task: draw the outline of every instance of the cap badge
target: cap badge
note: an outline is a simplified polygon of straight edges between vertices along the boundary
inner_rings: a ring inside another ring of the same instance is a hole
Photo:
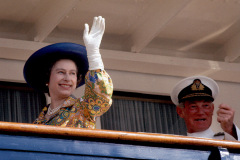
[[[191,87],[192,90],[204,90],[204,86],[203,85],[199,79],[195,79],[193,82],[193,83]]]

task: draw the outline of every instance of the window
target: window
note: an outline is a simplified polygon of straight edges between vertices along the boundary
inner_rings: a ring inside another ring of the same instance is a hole
[[[114,130],[124,131],[139,132],[147,132],[156,133],[171,134],[186,135],[186,127],[184,121],[178,116],[176,110],[176,106],[172,102],[169,96],[161,96],[145,94],[135,93],[126,92],[114,91],[113,98],[113,103],[111,107],[101,118],[101,129]]]
[[[0,82],[0,121],[15,122],[27,123],[31,123],[35,120],[42,109],[46,104],[46,99],[44,94],[36,92],[32,89],[27,86],[27,84],[16,83],[8,82]]]

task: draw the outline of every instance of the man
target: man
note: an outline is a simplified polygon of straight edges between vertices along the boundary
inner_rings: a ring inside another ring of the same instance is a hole
[[[212,119],[214,108],[213,100],[217,97],[219,90],[217,83],[213,79],[203,76],[195,76],[189,77],[184,79],[177,83],[173,89],[171,94],[171,98],[173,102],[177,107],[177,112],[180,117],[184,119],[187,129],[187,136],[198,137],[209,138],[231,140],[240,140],[240,131],[237,126],[233,124],[234,115],[234,111],[229,105],[223,104],[219,105],[217,113],[217,120],[220,124],[222,129],[223,129],[224,133],[214,134],[210,127],[212,123]]]

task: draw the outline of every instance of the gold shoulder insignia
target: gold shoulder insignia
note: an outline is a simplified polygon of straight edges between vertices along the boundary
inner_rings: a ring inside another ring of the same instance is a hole
[[[215,134],[214,133],[214,137],[218,136],[222,136],[225,135],[224,132],[219,132]]]

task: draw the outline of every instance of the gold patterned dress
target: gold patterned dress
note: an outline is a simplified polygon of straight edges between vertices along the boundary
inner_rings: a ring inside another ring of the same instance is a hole
[[[110,77],[105,70],[95,70],[91,71],[88,71],[85,77],[85,92],[83,98],[78,98],[68,97],[64,102],[62,107],[58,113],[48,120],[44,117],[47,112],[49,105],[45,106],[39,116],[34,122],[34,124],[41,124],[58,126],[73,127],[84,128],[95,129],[96,116],[100,116],[106,112],[110,107],[112,103],[112,99],[113,87],[112,81]]]

